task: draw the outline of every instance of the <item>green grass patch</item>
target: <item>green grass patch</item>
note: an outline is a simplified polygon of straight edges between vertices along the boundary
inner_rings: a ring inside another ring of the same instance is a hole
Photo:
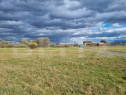
[[[93,52],[85,51],[84,49],[72,48],[57,48],[59,49],[53,48],[49,48],[45,49],[33,49],[35,50],[27,49],[0,49],[0,95],[125,95],[126,93],[126,79],[125,81],[126,73],[126,58],[122,57],[117,57],[104,54],[101,55],[101,54]]]

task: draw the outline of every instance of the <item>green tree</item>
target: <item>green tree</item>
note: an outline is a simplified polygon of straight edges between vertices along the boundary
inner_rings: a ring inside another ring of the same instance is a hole
[[[101,40],[101,42],[106,43],[108,42],[105,40]]]
[[[29,43],[27,40],[23,39],[22,41],[21,39],[21,44],[27,45],[28,47]]]
[[[4,40],[3,39],[0,43],[1,44],[5,45],[10,43]]]
[[[37,43],[33,42],[29,44],[29,47],[32,49],[34,49],[38,47]]]
[[[17,42],[16,47],[21,48],[26,48],[27,46],[27,45],[20,43],[18,43]]]
[[[43,38],[36,38],[36,39],[31,42],[33,42],[37,43],[39,47],[42,47],[43,43]]]
[[[50,42],[49,38],[43,38],[43,47],[48,47]]]
[[[0,44],[2,48],[6,47],[9,43],[8,41],[2,40],[0,43]]]
[[[37,43],[39,47],[48,47],[50,42],[49,38],[45,38],[47,37],[43,38],[38,38],[33,41],[31,41]]]
[[[73,47],[78,47],[80,45],[78,43],[74,42]]]

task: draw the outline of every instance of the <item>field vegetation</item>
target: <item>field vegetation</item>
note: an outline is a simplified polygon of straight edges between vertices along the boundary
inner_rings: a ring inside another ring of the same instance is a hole
[[[114,52],[122,53],[126,53],[126,46],[102,46],[100,47],[87,47],[85,48],[91,49],[104,50]]]
[[[86,51],[87,50],[76,48],[48,48],[42,49],[44,48],[38,49],[20,49],[14,48],[10,49],[2,48],[4,49],[0,49],[0,95],[126,95],[126,58],[124,57],[119,57],[102,54],[102,55],[98,53]]]

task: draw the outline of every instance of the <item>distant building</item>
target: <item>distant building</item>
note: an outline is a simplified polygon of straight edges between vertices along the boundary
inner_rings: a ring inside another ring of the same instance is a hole
[[[59,46],[61,44],[59,43],[54,44]]]
[[[83,41],[83,44],[86,46],[90,46],[95,45],[90,41]]]
[[[102,42],[100,42],[96,45],[99,46],[104,46],[106,44]]]
[[[61,46],[60,43],[55,43],[54,46],[59,47]]]

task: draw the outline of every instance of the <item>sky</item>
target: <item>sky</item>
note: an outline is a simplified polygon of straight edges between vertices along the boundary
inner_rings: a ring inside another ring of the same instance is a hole
[[[95,43],[100,41],[103,39],[109,41],[107,42],[112,42],[113,40],[120,41],[126,41],[126,0],[0,0],[0,40],[4,40],[8,41],[17,42],[23,39],[29,40],[29,41],[34,39],[36,38],[45,37],[49,37],[52,44],[53,43],[72,43],[76,42],[81,44],[84,41],[91,41]]]

